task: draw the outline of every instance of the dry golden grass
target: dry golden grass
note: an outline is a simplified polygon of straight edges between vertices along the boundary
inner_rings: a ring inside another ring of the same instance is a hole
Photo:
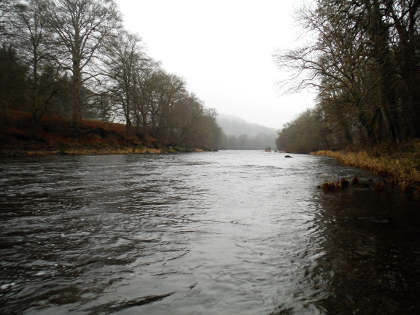
[[[347,188],[350,184],[350,183],[347,179],[343,178],[342,177],[339,181],[333,182],[326,182],[321,185],[323,186],[321,186],[324,192],[333,192],[343,190]]]
[[[123,124],[106,122],[97,120],[84,120],[83,119],[82,124],[88,127],[95,128],[101,128],[105,130],[117,132],[118,133],[124,135],[126,131],[126,126]]]
[[[362,151],[357,152],[335,151],[318,151],[313,154],[326,156],[334,158],[346,165],[362,168],[372,171],[376,175],[384,177],[387,182],[398,185],[402,191],[408,190],[419,190],[420,184],[420,141],[413,141],[408,144],[403,145],[405,146],[396,147],[393,152],[385,151],[381,154],[378,150],[372,150],[372,152]],[[398,150],[402,148],[404,150]]]
[[[59,154],[66,155],[99,155],[122,154],[161,154],[163,150],[159,149],[142,147],[141,148],[125,147],[120,148],[73,148],[61,150],[53,150],[49,151],[45,150],[27,151],[26,154],[32,156],[55,155]]]
[[[56,150],[52,151],[28,151],[27,150],[26,155],[31,156],[42,156],[51,155],[55,155],[60,153],[60,151]]]

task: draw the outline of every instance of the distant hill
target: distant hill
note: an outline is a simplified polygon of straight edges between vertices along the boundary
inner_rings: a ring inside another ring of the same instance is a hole
[[[217,122],[226,136],[223,145],[224,148],[229,149],[263,149],[267,147],[275,148],[275,140],[277,136],[277,133],[275,129],[266,127],[258,124],[248,122],[238,117],[234,116],[219,114],[217,117]]]
[[[218,114],[217,118],[217,122],[227,136],[237,136],[246,135],[249,137],[254,137],[263,134],[268,135],[272,135],[276,136],[276,129],[266,127],[258,124],[250,123],[238,117],[229,115]]]

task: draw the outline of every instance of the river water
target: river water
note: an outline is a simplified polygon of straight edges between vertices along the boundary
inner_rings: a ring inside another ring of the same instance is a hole
[[[325,193],[316,187],[325,180],[356,176],[368,180],[371,176],[367,172],[343,166],[328,158],[294,154],[289,160],[282,153],[251,151],[223,151],[214,153],[199,153],[172,155],[57,156],[5,159],[0,160],[0,314],[7,314],[328,314],[420,314],[420,244],[419,203],[397,193],[375,192],[365,186],[358,186],[339,193]]]

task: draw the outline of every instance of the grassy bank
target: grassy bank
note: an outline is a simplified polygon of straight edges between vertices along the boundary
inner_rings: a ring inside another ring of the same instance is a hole
[[[334,158],[346,165],[367,169],[377,175],[383,177],[386,182],[397,186],[403,191],[420,193],[420,140],[415,140],[398,145],[376,147],[370,150],[352,151],[320,151],[313,153],[317,155],[322,155]]]
[[[62,154],[67,155],[116,154],[150,154],[171,153],[191,151],[200,151],[199,149],[193,150],[179,147],[175,147],[160,143],[158,140],[144,133],[134,133],[126,134],[126,127],[124,124],[112,123],[94,120],[83,120],[77,128],[74,128],[70,120],[57,117],[46,117],[39,122],[35,124],[31,121],[31,116],[27,113],[12,111],[4,115],[0,124],[0,155],[7,156]]]

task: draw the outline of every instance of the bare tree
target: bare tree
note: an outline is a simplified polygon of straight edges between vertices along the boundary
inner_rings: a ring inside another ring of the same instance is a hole
[[[21,57],[31,70],[30,83],[30,88],[31,110],[33,121],[38,122],[45,113],[54,93],[54,87],[53,89],[54,80],[50,80],[58,75],[58,69],[51,66],[51,59],[50,48],[48,44],[50,41],[50,34],[45,24],[45,20],[43,15],[47,7],[47,1],[43,0],[30,0],[14,5],[11,23],[13,24],[15,44],[19,47],[18,51]]]
[[[357,133],[359,139],[365,139],[369,142],[398,141],[410,134],[409,128],[414,129],[419,118],[418,104],[418,84],[416,68],[420,61],[416,49],[420,48],[418,21],[420,0],[401,1],[377,0],[343,1],[331,0],[317,0],[317,7],[313,10],[305,10],[301,16],[308,30],[314,33],[316,40],[312,44],[296,50],[276,55],[276,61],[281,67],[294,70],[298,88],[314,86],[319,89],[320,106],[331,125],[331,129],[343,134],[351,145]]]
[[[163,142],[167,142],[171,131],[170,118],[174,104],[183,98],[186,93],[185,82],[179,77],[173,74],[162,73],[160,77],[160,83],[158,86],[158,91],[159,99],[158,103],[159,109],[159,135],[162,139]]]
[[[135,97],[135,92],[137,81],[137,77],[142,70],[143,62],[149,60],[142,51],[140,46],[141,40],[136,36],[122,31],[118,36],[111,39],[108,44],[106,50],[107,50],[106,57],[104,62],[107,67],[107,75],[112,81],[110,88],[110,91],[114,98],[121,106],[126,124],[126,131],[127,137],[132,126],[132,113],[134,109]]]
[[[163,142],[167,140],[170,128],[169,119],[173,107],[177,100],[183,98],[186,93],[184,81],[176,75],[170,74],[159,68],[156,68],[145,83],[143,93],[146,97],[148,105],[147,107],[151,123],[151,127],[154,134],[162,138]]]
[[[119,27],[120,18],[114,1],[110,0],[56,0],[51,2],[47,11],[47,17],[48,25],[55,35],[54,42],[54,52],[62,68],[71,72],[72,76],[72,102],[73,112],[72,117],[74,125],[78,123],[81,119],[82,100],[81,95],[83,85],[88,81],[98,77],[101,73],[95,72],[95,66],[101,51],[104,47],[107,38],[114,36]]]
[[[151,79],[155,71],[159,68],[159,64],[155,62],[151,59],[146,60],[148,61],[144,61],[135,78],[136,80],[134,92],[134,109],[133,114],[136,126],[138,130],[142,129],[146,131],[149,125],[150,117],[149,113],[149,109],[151,102],[152,97],[151,94],[152,88],[151,84]]]

